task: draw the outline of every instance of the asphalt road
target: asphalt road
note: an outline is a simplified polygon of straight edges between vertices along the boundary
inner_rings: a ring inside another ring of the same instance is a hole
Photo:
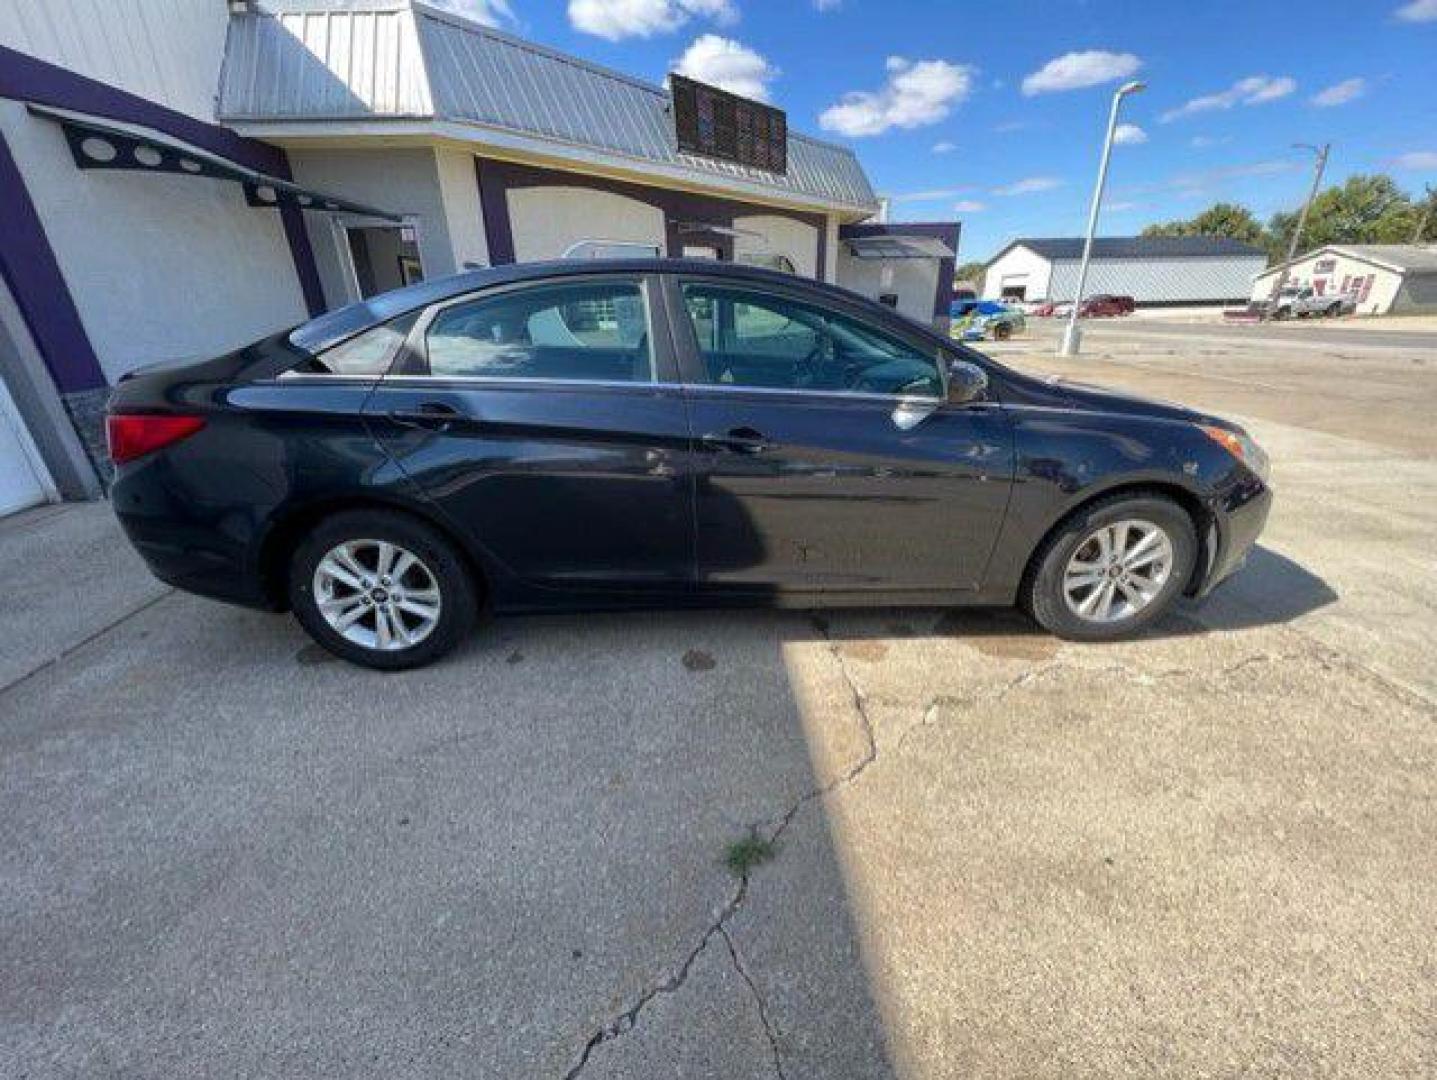
[[[1188,342],[1207,339],[1238,345],[1284,346],[1296,348],[1337,349],[1390,349],[1415,350],[1425,353],[1437,353],[1437,333],[1430,330],[1393,329],[1382,326],[1360,326],[1312,319],[1280,323],[1234,324],[1219,322],[1191,322],[1157,319],[1112,318],[1085,320],[1082,324],[1083,333],[1098,341],[1141,338]],[[1061,332],[1062,320],[1030,320],[1034,336],[1055,337]]]
[[[173,594],[145,576],[100,505],[31,512],[0,524],[0,613],[0,1077],[697,1077],[876,1078],[1138,1076],[1431,1076],[1437,1059],[1437,683],[1436,432],[1368,404],[1367,376],[1433,414],[1433,369],[1376,358],[1242,349],[1211,356],[1193,351],[1114,357],[1091,377],[1222,408],[1244,420],[1273,453],[1278,499],[1269,531],[1247,570],[1203,607],[1185,609],[1141,641],[1093,648],[1060,644],[1011,614],[935,612],[730,612],[512,619],[490,624],[447,663],[390,678],[331,662],[288,621]],[[1008,354],[1015,365],[1068,375],[1099,358],[1059,363],[1037,347]],[[732,844],[755,838],[770,857],[737,876],[724,863]],[[1321,411],[1289,391],[1309,379],[1329,400]]]

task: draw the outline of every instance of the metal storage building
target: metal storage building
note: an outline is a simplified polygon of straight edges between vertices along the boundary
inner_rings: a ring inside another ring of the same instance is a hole
[[[1172,305],[1242,303],[1248,297],[1253,276],[1266,268],[1267,256],[1260,248],[1239,241],[1218,237],[1096,237],[1085,294],[1104,293],[1131,296],[1141,305]],[[987,263],[982,296],[989,299],[1072,301],[1075,294],[1084,241],[1080,238],[1022,238],[1012,241]]]

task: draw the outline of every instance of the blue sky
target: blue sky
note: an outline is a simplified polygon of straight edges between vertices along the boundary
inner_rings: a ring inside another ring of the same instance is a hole
[[[1101,233],[1131,235],[1152,221],[1189,216],[1220,198],[1242,202],[1263,217],[1300,202],[1310,178],[1311,155],[1291,148],[1292,142],[1333,142],[1329,181],[1357,172],[1388,171],[1414,194],[1437,179],[1437,0],[1307,0],[1303,3],[1157,0],[1015,0],[1003,5],[949,0],[445,0],[446,5],[541,42],[657,83],[673,68],[768,100],[787,111],[791,127],[854,147],[879,192],[892,197],[895,220],[961,220],[963,259],[987,257],[1013,235],[1077,235],[1083,228],[1111,91],[1128,77],[1142,78],[1149,89],[1127,100],[1122,118],[1139,129],[1115,149]]]

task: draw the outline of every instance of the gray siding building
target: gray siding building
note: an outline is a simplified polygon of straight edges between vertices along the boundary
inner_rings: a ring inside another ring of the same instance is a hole
[[[1245,303],[1253,277],[1266,267],[1266,253],[1254,246],[1227,238],[1209,237],[1097,237],[1085,291],[1087,296],[1103,293],[1133,297],[1140,305],[1178,305]],[[1022,238],[1013,241],[987,263],[982,296],[989,299],[1073,301],[1084,242],[1081,238]]]

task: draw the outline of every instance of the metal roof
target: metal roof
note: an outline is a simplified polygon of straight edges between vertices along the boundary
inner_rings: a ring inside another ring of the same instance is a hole
[[[1437,272],[1437,245],[1431,244],[1335,244],[1310,251],[1287,263],[1279,263],[1267,269],[1265,275],[1329,254],[1335,254],[1357,259],[1399,273],[1428,273]]]
[[[682,169],[707,186],[722,186],[726,179],[771,188],[775,194],[871,212],[878,202],[856,156],[849,149],[789,132],[787,176],[678,152],[675,142],[668,93],[663,89],[411,0],[271,0],[231,16],[219,97],[219,119],[230,122],[428,119],[472,125],[611,155],[637,165],[656,163]]]
[[[1093,257],[1101,259],[1146,258],[1169,258],[1239,256],[1265,257],[1265,252],[1256,246],[1229,238],[1197,236],[1185,237],[1138,236],[1134,237],[1099,237],[1094,240]],[[1076,260],[1082,257],[1084,241],[1081,237],[1067,238],[1019,238],[1007,245],[991,262],[1015,247],[1022,246],[1045,258],[1053,260]]]

